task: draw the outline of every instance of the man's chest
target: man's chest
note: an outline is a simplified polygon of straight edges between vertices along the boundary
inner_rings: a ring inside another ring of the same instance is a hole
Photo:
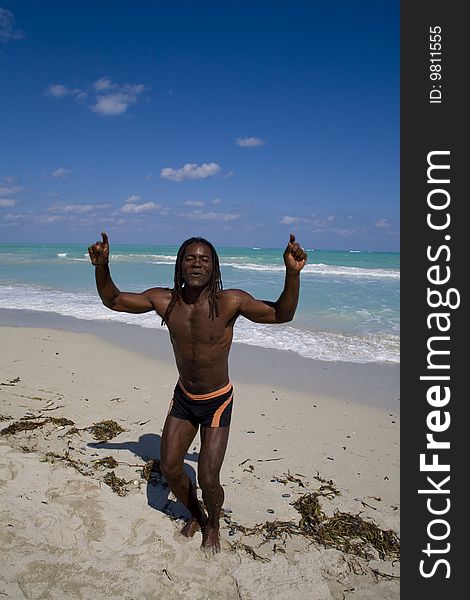
[[[206,344],[212,344],[225,338],[233,330],[233,324],[227,316],[226,311],[219,309],[219,316],[215,316],[211,320],[208,302],[203,305],[176,305],[171,315],[168,325],[171,336],[174,341],[178,343],[182,343],[191,341]]]

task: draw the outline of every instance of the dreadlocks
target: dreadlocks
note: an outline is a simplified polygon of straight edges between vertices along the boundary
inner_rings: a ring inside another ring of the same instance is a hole
[[[210,315],[211,320],[219,315],[216,294],[223,289],[218,256],[214,246],[208,241],[201,237],[192,237],[183,242],[178,251],[175,265],[174,284],[171,295],[171,300],[164,314],[161,324],[166,324],[175,305],[182,296],[182,292],[184,284],[182,272],[182,262],[186,249],[190,244],[199,243],[206,245],[210,249],[212,258],[212,264],[213,268],[210,280],[208,284],[208,296]]]

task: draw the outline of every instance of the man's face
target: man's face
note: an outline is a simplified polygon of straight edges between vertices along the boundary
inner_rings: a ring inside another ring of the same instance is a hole
[[[203,287],[207,285],[210,280],[212,274],[213,268],[212,256],[210,248],[204,244],[200,243],[191,243],[186,249],[182,261],[182,273],[185,284],[194,287]]]

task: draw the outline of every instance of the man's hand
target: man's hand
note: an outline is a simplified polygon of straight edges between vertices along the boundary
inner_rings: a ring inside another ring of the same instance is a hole
[[[92,264],[96,266],[100,265],[104,265],[108,264],[109,260],[109,246],[108,237],[106,233],[102,231],[102,242],[98,241],[94,244],[88,248],[88,250]]]
[[[307,254],[303,248],[295,240],[295,235],[291,233],[289,242],[283,255],[285,265],[288,273],[300,273],[301,269],[304,267],[307,261]]]

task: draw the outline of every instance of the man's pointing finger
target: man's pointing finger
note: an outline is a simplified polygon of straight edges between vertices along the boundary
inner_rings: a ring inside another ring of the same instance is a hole
[[[106,232],[101,232],[102,237],[103,241],[104,244],[108,244],[108,237]]]

